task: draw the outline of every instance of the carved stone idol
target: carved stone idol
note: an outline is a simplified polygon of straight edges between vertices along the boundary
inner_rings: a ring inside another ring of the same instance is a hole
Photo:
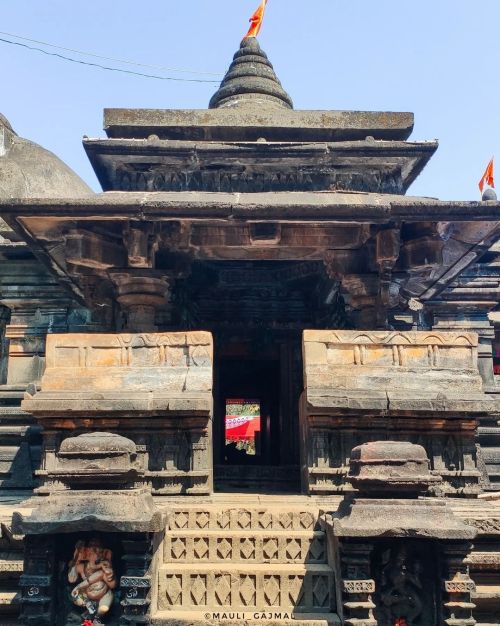
[[[69,563],[68,582],[75,585],[71,592],[71,599],[75,605],[85,610],[83,616],[84,624],[92,624],[96,626],[103,623],[101,619],[109,612],[113,603],[114,593],[117,583],[112,563],[112,551],[103,547],[99,539],[94,538],[86,542],[79,540],[76,544],[73,558]]]

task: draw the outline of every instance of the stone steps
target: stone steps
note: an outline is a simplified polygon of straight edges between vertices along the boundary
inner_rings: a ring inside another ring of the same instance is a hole
[[[215,626],[221,624],[225,626],[240,626],[243,622],[251,626],[340,626],[341,622],[337,614],[333,613],[316,614],[296,613],[290,613],[273,610],[259,613],[226,611],[177,611],[159,612],[152,620],[152,626],[189,626],[193,624],[203,624],[207,626]]]
[[[186,563],[163,565],[159,572],[159,609],[163,611],[185,609],[194,610],[202,608],[221,608],[234,611],[264,611],[270,608],[300,612],[315,613],[330,612],[334,600],[331,596],[333,585],[333,572],[328,565],[304,565],[234,564],[226,563],[215,566],[211,563],[196,565]]]
[[[182,530],[213,530],[232,531],[247,530],[288,531],[319,530],[318,510],[304,506],[300,507],[277,506],[272,508],[264,506],[233,506],[212,506],[191,506],[177,507],[170,511],[168,523],[168,528],[173,531]]]
[[[278,564],[293,563],[326,563],[327,554],[325,536],[322,531],[291,531],[287,533],[280,531],[249,530],[231,531],[230,535],[220,530],[216,531],[210,530],[202,532],[196,530],[177,532],[166,536],[164,546],[164,563],[199,563],[205,561],[218,564],[228,560],[234,563],[274,563]]]
[[[233,623],[244,621],[272,624],[301,621],[321,625],[336,624],[333,569],[328,564],[325,535],[320,526],[320,508],[316,503],[276,502],[262,503],[255,497],[235,497],[234,505],[225,502],[201,504],[193,503],[176,503],[167,511],[168,525],[163,546],[163,559],[158,570],[158,603],[154,624],[193,622],[208,622],[207,615],[217,615],[213,622]]]
[[[17,617],[13,617],[19,610],[21,595],[19,588],[19,579],[23,570],[23,556],[20,551],[12,550],[0,551],[0,626],[6,626],[9,624],[17,624]],[[6,537],[2,537],[0,541],[5,541]]]

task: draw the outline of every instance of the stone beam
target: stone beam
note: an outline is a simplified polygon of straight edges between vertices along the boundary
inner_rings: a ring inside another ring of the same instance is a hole
[[[333,111],[302,111],[281,109],[277,111],[256,109],[247,111],[237,108],[237,110],[225,109],[199,110],[137,109],[104,109],[104,128],[109,138],[146,138],[153,134],[165,139],[187,139],[211,141],[235,141],[240,140],[255,141],[264,136],[267,140],[296,141],[324,141],[361,140],[369,136],[382,140],[405,140],[410,136],[414,125],[414,117],[413,113]]]

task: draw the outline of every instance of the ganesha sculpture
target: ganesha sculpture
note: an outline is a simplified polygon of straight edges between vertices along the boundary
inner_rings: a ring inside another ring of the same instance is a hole
[[[104,548],[99,539],[93,538],[86,543],[82,540],[76,543],[73,559],[68,563],[68,582],[75,585],[71,592],[72,603],[85,610],[85,623],[97,626],[103,623],[101,619],[110,611],[114,597],[113,590],[118,586],[112,564],[112,551]]]

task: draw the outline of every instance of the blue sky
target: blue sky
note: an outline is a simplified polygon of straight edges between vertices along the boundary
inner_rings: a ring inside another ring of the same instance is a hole
[[[440,139],[440,150],[408,193],[466,200],[478,198],[477,183],[492,154],[497,156],[500,185],[500,49],[499,44],[500,0],[314,0],[269,0],[266,20],[259,39],[298,109],[333,109],[414,111],[416,118],[413,140]],[[2,3],[0,30],[68,47],[145,63],[224,74],[247,28],[248,21],[259,0],[119,0],[13,0]],[[166,108],[205,108],[217,85],[159,81],[102,71],[70,63],[0,42],[2,75],[0,111],[7,116],[18,133],[54,151],[97,190],[98,185],[81,145],[81,136],[102,137],[102,108],[109,107]]]

